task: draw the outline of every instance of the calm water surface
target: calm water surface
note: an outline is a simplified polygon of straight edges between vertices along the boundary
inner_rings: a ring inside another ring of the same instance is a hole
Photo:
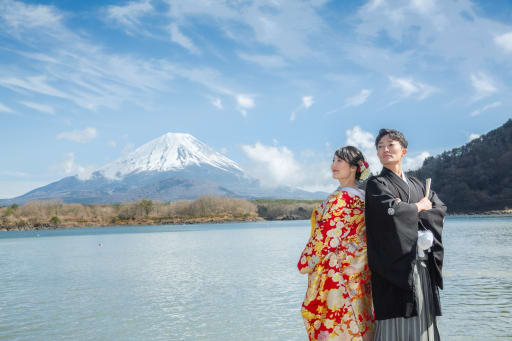
[[[51,231],[0,232],[0,340],[307,340],[299,310],[305,292],[307,279],[296,271],[296,263],[309,235],[308,221],[289,221],[208,225],[95,228]],[[439,319],[442,340],[508,340],[512,339],[512,217],[448,217],[444,236],[446,249],[444,273],[445,287],[442,298],[444,316]]]

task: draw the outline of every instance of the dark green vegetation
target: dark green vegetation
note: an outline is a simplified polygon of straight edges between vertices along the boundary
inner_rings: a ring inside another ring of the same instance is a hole
[[[437,156],[427,158],[420,169],[410,173],[422,179],[432,177],[432,187],[443,201],[447,204],[450,214],[459,213],[478,213],[492,211],[512,209],[512,119],[509,119],[504,125],[471,141],[464,146],[447,151]]]

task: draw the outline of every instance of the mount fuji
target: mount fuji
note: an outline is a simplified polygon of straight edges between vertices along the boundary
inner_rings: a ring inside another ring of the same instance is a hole
[[[194,199],[203,195],[225,196],[252,199],[262,198],[273,199],[315,199],[324,198],[327,193],[317,192],[313,193],[285,186],[274,188],[268,188],[261,186],[260,182],[246,174],[238,164],[189,134],[183,133],[167,133],[139,147],[126,156],[116,160],[93,172],[90,178],[86,180],[71,176],[33,190],[19,197],[0,200],[0,205],[21,204],[34,200],[61,199],[65,203],[108,204],[135,201],[143,198],[165,202],[170,201]]]

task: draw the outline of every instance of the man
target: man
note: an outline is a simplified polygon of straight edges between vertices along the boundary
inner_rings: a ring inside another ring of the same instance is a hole
[[[406,175],[402,169],[402,160],[407,152],[407,142],[403,134],[394,129],[381,129],[375,142],[379,159],[383,166],[382,172],[368,180],[366,190],[366,210],[365,215],[367,234],[368,259],[371,272],[372,291],[375,314],[374,341],[423,341],[440,340],[435,317],[441,315],[439,292],[439,288],[443,288],[442,276],[443,248],[441,236],[446,211],[446,207],[432,190],[426,198],[426,188],[418,179]]]

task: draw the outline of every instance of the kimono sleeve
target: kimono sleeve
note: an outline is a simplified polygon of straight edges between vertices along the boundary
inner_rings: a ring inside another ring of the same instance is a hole
[[[316,212],[313,212],[311,221],[312,225],[312,229],[310,238],[304,250],[301,255],[297,266],[300,273],[307,274],[312,273],[317,264],[319,264],[328,253],[334,251],[337,247],[339,243],[331,243],[334,237],[333,233],[328,232],[335,228],[337,223],[342,215],[344,206],[337,205],[338,199],[331,206],[327,215],[317,217],[317,219],[312,219]]]
[[[429,199],[432,203],[432,209],[423,211],[419,213],[420,223],[423,227],[429,230],[433,233],[434,239],[433,245],[431,250],[434,257],[434,263],[436,267],[436,273],[441,275],[442,270],[444,251],[442,240],[442,232],[447,209],[446,205],[440,200],[436,193],[432,191]],[[442,290],[443,286],[442,276],[438,276],[437,281],[436,281],[438,285]]]
[[[373,178],[368,181],[366,191],[366,207],[365,218],[366,222],[368,259],[371,271],[376,273],[388,281],[405,290],[410,289],[410,277],[413,259],[415,259],[419,218],[418,210],[415,204],[395,200],[397,194],[393,194],[383,179]]]

